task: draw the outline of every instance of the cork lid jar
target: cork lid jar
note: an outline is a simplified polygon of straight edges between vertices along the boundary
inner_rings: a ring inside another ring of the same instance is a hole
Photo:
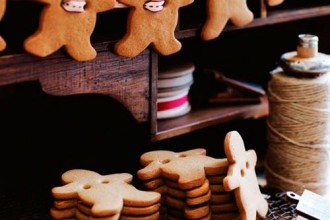
[[[286,73],[291,74],[298,76],[311,77],[315,77],[325,73],[330,72],[330,56],[326,54],[318,52],[318,43],[319,39],[316,35],[308,34],[299,34],[298,37],[298,43],[296,51],[287,52],[280,57],[280,65]]]

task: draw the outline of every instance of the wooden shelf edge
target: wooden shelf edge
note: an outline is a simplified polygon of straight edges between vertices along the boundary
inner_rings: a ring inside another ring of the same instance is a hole
[[[162,120],[158,120],[158,132],[150,138],[153,143],[154,142],[162,140],[184,134],[204,128],[214,125],[227,122],[231,120],[239,119],[243,119],[254,118],[256,119],[268,116],[268,100],[265,95],[262,99],[261,103],[255,104],[251,104],[228,106],[217,106],[200,109],[193,109],[189,114],[177,118]]]
[[[247,25],[241,28],[247,28],[263,26],[282,23],[286,22],[290,22],[303,19],[313,18],[330,15],[330,5],[328,6],[318,6],[309,8],[289,9],[279,10],[269,11],[266,18],[259,18],[255,19],[252,23]]]
[[[267,17],[256,18],[249,24],[244,26],[238,27],[228,23],[223,31],[225,32],[230,31],[247,29],[252,28],[265,26],[295,21],[303,19],[313,18],[330,15],[330,5],[328,6],[318,6],[310,8],[291,9],[279,10],[269,11]],[[176,32],[176,38],[181,39],[198,36],[200,32],[202,26],[200,23],[197,27],[180,30]]]

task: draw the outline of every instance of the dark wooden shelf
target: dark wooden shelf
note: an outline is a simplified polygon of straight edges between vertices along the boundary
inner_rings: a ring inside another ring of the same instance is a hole
[[[152,141],[158,141],[173,137],[191,132],[200,129],[217,124],[226,122],[237,119],[260,118],[264,117],[268,115],[268,99],[265,97],[263,97],[261,103],[255,104],[236,105],[228,106],[215,106],[198,109],[194,109],[187,115],[172,119],[158,120],[158,130],[156,134],[152,136]]]
[[[89,93],[109,95],[123,104],[132,114],[138,122],[143,122],[148,121],[149,90],[149,71],[150,61],[149,63],[150,50],[145,50],[139,55],[133,58],[124,58],[110,52],[107,48],[111,42],[96,43],[94,48],[98,51],[98,55],[94,60],[85,62],[78,62],[73,60],[61,51],[59,51],[45,58],[41,58],[30,55],[26,53],[0,56],[0,86],[32,81],[39,81],[43,91],[51,95],[62,96],[77,94],[85,94]]]
[[[147,122],[149,113],[148,108],[149,97],[143,95],[150,81],[156,80],[147,72],[156,67],[157,54],[150,60],[150,51],[146,50],[137,57],[132,59],[127,59],[117,56],[109,51],[109,45],[114,44],[115,40],[106,38],[99,42],[93,44],[98,52],[98,57],[94,60],[90,62],[80,63],[72,60],[66,56],[63,52],[59,51],[46,58],[38,58],[26,53],[6,54],[0,56],[0,86],[22,82],[40,80],[44,91],[51,94],[58,95],[65,95],[89,92],[106,94],[113,96],[122,102],[133,114],[139,122]],[[216,107],[194,110],[187,115],[178,119],[166,120],[157,122],[156,128],[156,133],[152,133],[152,140],[156,141],[179,135],[215,124],[250,116],[260,112],[264,114],[267,111],[263,104],[259,105],[250,105],[226,107]],[[265,26],[305,19],[326,16],[330,16],[330,5],[317,6],[300,8],[278,9],[270,9],[267,13],[267,17],[261,18],[256,18],[248,25],[241,27],[237,27],[230,24],[226,26],[224,31],[232,31]],[[176,32],[176,37],[180,39],[193,37],[197,37],[201,28],[201,24],[191,24],[191,29],[188,25]],[[87,74],[91,68],[95,73],[92,77]],[[82,85],[73,83],[78,77],[81,81]],[[136,93],[137,88],[139,88],[139,99],[134,98]],[[62,84],[63,81],[72,83]],[[132,85],[128,82],[137,82]],[[79,76],[81,71],[84,76]],[[152,71],[152,75],[158,71]],[[91,89],[89,83],[93,84]],[[135,69],[138,65],[139,69]]]

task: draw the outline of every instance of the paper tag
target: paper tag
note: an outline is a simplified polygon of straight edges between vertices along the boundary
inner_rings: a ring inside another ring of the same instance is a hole
[[[303,194],[300,196],[291,192],[287,195],[291,198],[298,200],[298,203],[296,207],[296,213],[301,216],[310,219],[326,220],[330,219],[330,199],[328,199],[308,190],[304,190]]]

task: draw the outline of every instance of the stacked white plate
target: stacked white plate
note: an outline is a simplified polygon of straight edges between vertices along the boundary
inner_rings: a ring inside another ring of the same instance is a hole
[[[187,114],[191,110],[191,106],[188,97],[190,88],[193,83],[193,73],[195,69],[194,64],[190,63],[182,63],[171,66],[167,66],[167,68],[160,69],[159,71],[157,89],[157,118],[162,119],[171,118],[181,116]]]

